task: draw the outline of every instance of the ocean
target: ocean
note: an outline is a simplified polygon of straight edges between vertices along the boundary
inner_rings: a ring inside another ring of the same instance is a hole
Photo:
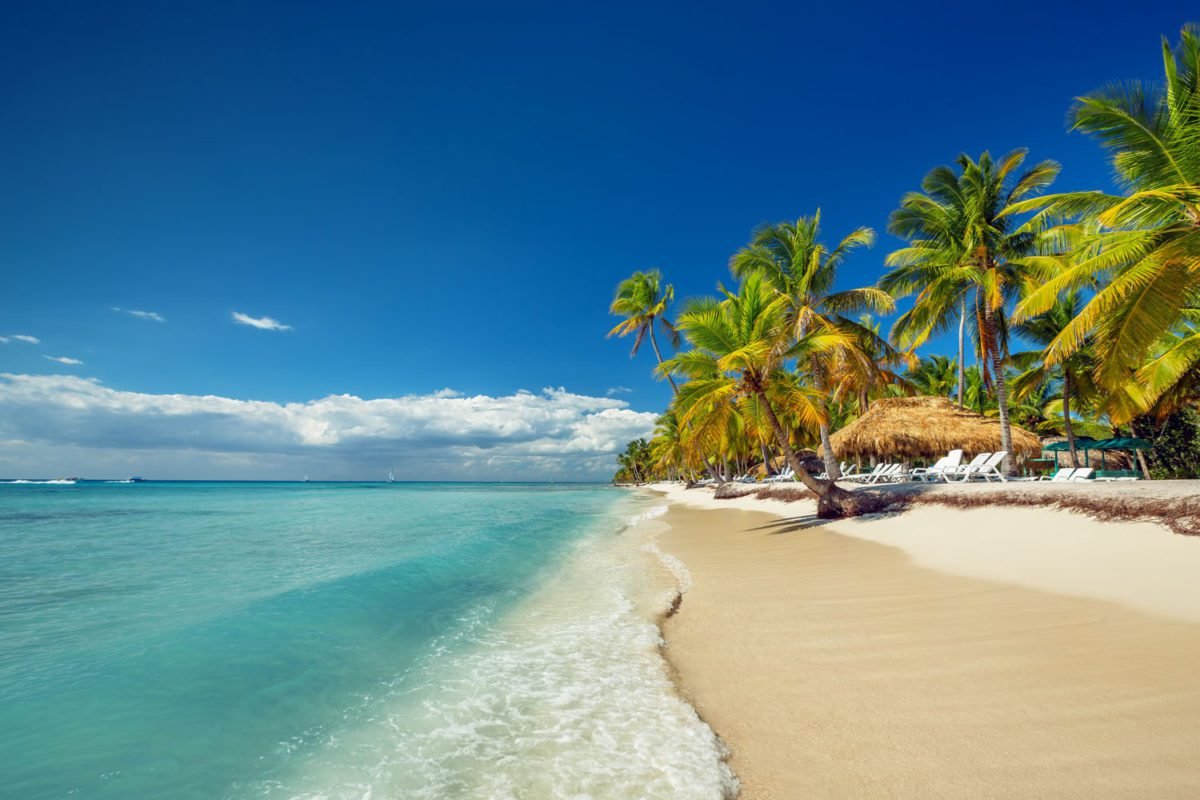
[[[715,800],[733,795],[735,785],[715,734],[673,690],[654,621],[687,576],[652,545],[661,502],[601,486],[477,484],[151,483],[0,486],[0,796],[19,798],[273,798],[434,799],[647,798]]]

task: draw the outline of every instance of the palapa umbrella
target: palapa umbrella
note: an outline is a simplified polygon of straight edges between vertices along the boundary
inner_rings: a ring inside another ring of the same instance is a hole
[[[837,458],[853,458],[872,457],[888,461],[897,461],[918,458],[936,459],[955,449],[962,449],[967,456],[1001,450],[1001,438],[999,420],[960,408],[945,397],[904,397],[876,399],[865,414],[832,435],[831,443]],[[1039,437],[1015,424],[1011,427],[1013,455],[1037,454],[1041,448]]]

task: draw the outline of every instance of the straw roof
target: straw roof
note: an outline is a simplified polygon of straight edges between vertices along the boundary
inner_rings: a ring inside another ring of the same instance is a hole
[[[832,435],[831,443],[838,458],[872,457],[888,459],[940,457],[953,449],[962,448],[966,455],[998,451],[1001,447],[999,421],[958,407],[947,399],[939,397],[880,398],[873,402],[866,414]],[[1015,454],[1037,454],[1042,447],[1037,435],[1014,425],[1011,430]]]

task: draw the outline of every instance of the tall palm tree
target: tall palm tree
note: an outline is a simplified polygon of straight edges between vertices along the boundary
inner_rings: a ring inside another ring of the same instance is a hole
[[[739,279],[758,273],[771,288],[786,299],[786,318],[797,341],[811,332],[836,331],[848,334],[845,345],[820,354],[813,353],[801,367],[809,374],[816,389],[825,396],[829,391],[831,359],[854,358],[868,368],[875,363],[870,352],[859,346],[859,341],[872,339],[872,333],[846,315],[858,312],[891,313],[895,301],[886,293],[874,287],[834,291],[838,268],[855,249],[872,245],[876,236],[871,228],[861,227],[848,234],[836,247],[829,249],[820,240],[820,209],[815,214],[795,221],[762,226],[754,232],[751,243],[737,252],[730,261],[731,272]],[[838,460],[832,449],[827,419],[829,397],[820,400],[826,406],[819,429],[827,473],[835,479],[839,477]]]
[[[1152,404],[1200,364],[1200,347],[1162,348],[1162,344],[1200,309],[1200,176],[1200,27],[1186,26],[1174,51],[1165,37],[1162,42],[1163,83],[1120,82],[1077,99],[1071,111],[1073,129],[1096,137],[1107,153],[1126,197],[1096,192],[1063,193],[1024,201],[1010,210],[1020,212],[1040,209],[1039,217],[1058,220],[1079,217],[1099,225],[1099,230],[1085,237],[1071,265],[1028,296],[1016,310],[1020,318],[1031,317],[1048,311],[1062,292],[1099,283],[1101,288],[1046,349],[1049,362],[1060,364],[1094,335],[1099,380],[1110,392],[1129,385],[1135,401],[1121,412],[1126,418]],[[1160,371],[1146,362],[1162,358],[1170,362]]]
[[[625,316],[624,320],[609,331],[608,337],[636,334],[630,357],[635,357],[647,335],[655,354],[657,365],[661,366],[664,360],[655,335],[654,326],[656,320],[674,348],[679,348],[680,337],[672,322],[666,316],[666,312],[674,297],[674,287],[670,284],[664,284],[660,270],[655,269],[644,272],[635,272],[619,284],[610,309],[611,314]],[[715,480],[723,483],[723,477],[712,465],[706,455],[703,460],[706,469]],[[679,389],[671,375],[667,373],[667,378],[674,394],[678,394]]]
[[[636,272],[618,285],[616,295],[610,307],[610,313],[626,318],[608,332],[608,337],[636,334],[630,356],[634,358],[648,334],[658,365],[664,361],[655,335],[654,328],[656,320],[674,347],[679,345],[679,335],[671,321],[665,316],[668,307],[675,297],[673,285],[663,283],[661,272],[656,269],[643,272]],[[677,392],[678,388],[668,375],[673,390]]]
[[[976,161],[963,154],[957,161],[957,170],[944,166],[933,169],[922,182],[922,191],[906,194],[889,221],[889,231],[909,241],[907,246],[891,253],[885,262],[892,268],[881,281],[881,288],[897,296],[916,294],[914,306],[897,320],[892,335],[902,346],[916,347],[935,334],[945,331],[967,305],[977,308],[978,342],[991,369],[1001,425],[1002,448],[1009,452],[1003,467],[1012,472],[1012,449],[1002,343],[1004,310],[1016,300],[1019,291],[1037,276],[1059,266],[1055,257],[1038,254],[1042,218],[1036,217],[1018,226],[1012,205],[1039,192],[1051,184],[1061,168],[1048,159],[1020,172],[1028,151],[1018,148],[997,161],[986,152]]]
[[[677,373],[691,378],[681,388],[675,402],[681,420],[694,422],[697,436],[727,430],[729,417],[755,401],[797,479],[818,496],[818,517],[833,518],[858,514],[866,501],[828,481],[819,480],[805,469],[780,418],[784,414],[811,428],[825,420],[819,393],[798,383],[787,362],[823,355],[846,344],[847,334],[830,327],[819,327],[796,339],[790,334],[789,299],[775,291],[760,272],[752,272],[743,280],[736,295],[723,289],[723,299],[703,298],[691,302],[679,317],[679,328],[693,347],[665,361],[659,371]]]
[[[1077,314],[1082,304],[1081,294],[1072,291],[1066,293],[1047,311],[1016,326],[1016,330],[1022,338],[1039,346],[1039,350],[1011,355],[1013,363],[1023,370],[1013,380],[1014,393],[1019,400],[1039,392],[1042,386],[1050,382],[1060,383],[1061,408],[1064,430],[1073,464],[1077,455],[1072,408],[1072,400],[1086,401],[1097,396],[1097,388],[1093,380],[1095,361],[1090,348],[1081,348],[1056,364],[1046,360],[1044,349],[1050,345]]]

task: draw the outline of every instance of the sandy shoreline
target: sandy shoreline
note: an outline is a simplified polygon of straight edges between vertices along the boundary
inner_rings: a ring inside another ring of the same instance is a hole
[[[678,613],[663,623],[667,656],[678,674],[682,691],[729,746],[747,800],[812,797],[1047,797],[1066,798],[1195,797],[1200,791],[1200,696],[1195,669],[1200,655],[1200,539],[1177,536],[1152,523],[1100,523],[1081,515],[1040,509],[958,510],[926,506],[887,518],[812,526],[805,504],[753,500],[713,501],[710,493],[674,488],[659,545],[685,563],[692,580]]]

